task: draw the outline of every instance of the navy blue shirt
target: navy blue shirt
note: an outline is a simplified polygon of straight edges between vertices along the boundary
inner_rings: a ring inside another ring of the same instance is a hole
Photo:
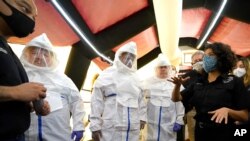
[[[193,83],[197,81],[196,80],[202,75],[195,70],[190,70],[190,71],[186,73],[181,77],[184,78],[189,77],[189,79],[182,84],[185,88],[186,88]]]
[[[242,81],[238,78],[237,77],[228,75],[224,76],[220,76],[214,81],[210,83],[209,83],[207,79],[207,74],[206,76],[202,76],[198,78],[196,82],[192,84],[187,88],[182,91],[181,94],[183,98],[183,103],[184,105],[188,105],[190,104],[195,107],[197,113],[195,117],[197,121],[207,122],[211,122],[210,118],[211,120],[212,115],[208,114],[209,111],[213,111],[223,107],[226,107],[237,110],[244,109],[248,108],[248,96],[247,91]],[[229,119],[229,123],[234,121]]]
[[[12,138],[23,133],[29,127],[30,123],[30,108],[28,104],[29,103],[18,101],[8,101],[6,102],[0,102],[0,140],[4,140],[10,138]],[[11,49],[4,38],[0,36],[0,66],[1,64],[0,71],[0,86],[15,86],[21,84],[25,82],[28,82],[28,78],[26,73],[21,63],[18,58]]]

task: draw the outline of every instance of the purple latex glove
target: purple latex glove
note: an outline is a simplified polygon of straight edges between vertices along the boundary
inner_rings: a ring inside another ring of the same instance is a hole
[[[180,124],[176,123],[174,123],[173,130],[175,132],[176,132],[180,131],[182,126]]]
[[[81,131],[73,131],[71,135],[71,139],[74,139],[74,141],[80,141],[82,139],[84,131],[83,130]]]

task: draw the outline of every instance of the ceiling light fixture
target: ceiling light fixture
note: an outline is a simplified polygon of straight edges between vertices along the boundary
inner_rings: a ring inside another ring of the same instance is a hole
[[[109,62],[111,64],[114,62],[109,58],[104,55],[98,51],[92,43],[88,39],[86,36],[74,21],[69,15],[57,1],[58,0],[50,0],[50,1],[52,4],[58,11],[63,17],[66,21],[73,29],[78,35],[79,36],[81,40],[85,41],[89,46],[90,47],[92,48],[94,52],[102,58]]]
[[[202,46],[204,42],[207,38],[213,28],[221,15],[221,14],[224,9],[227,2],[227,0],[223,0],[222,4],[221,4],[219,9],[215,17],[211,23],[206,33],[203,37],[202,40],[201,39],[197,47],[196,48],[198,49]]]

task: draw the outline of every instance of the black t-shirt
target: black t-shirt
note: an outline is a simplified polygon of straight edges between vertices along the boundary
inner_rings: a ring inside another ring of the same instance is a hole
[[[189,79],[182,84],[185,88],[186,88],[197,80],[199,76],[200,77],[202,75],[195,70],[190,70],[190,71],[186,73],[181,77],[184,78],[189,77]]]
[[[191,70],[189,71],[180,77],[184,78],[189,77],[189,79],[188,79],[183,83],[182,84],[184,87],[185,88],[189,87],[191,84],[195,83],[200,76],[202,75],[195,70]],[[186,113],[194,108],[193,107],[193,106],[189,104],[190,105],[185,105],[185,113]]]
[[[247,91],[242,81],[238,78],[234,76],[230,76],[228,75],[224,76],[220,76],[213,82],[209,83],[207,80],[207,75],[204,75],[199,77],[196,82],[192,84],[181,92],[183,99],[183,104],[185,105],[189,105],[189,104],[193,105],[196,109],[197,113],[195,118],[199,121],[207,122],[211,122],[211,119],[210,121],[212,115],[208,114],[209,111],[211,111],[224,107],[226,107],[237,110],[238,109],[244,109],[248,108],[249,104],[248,101],[249,95],[248,97]]]
[[[8,139],[9,138],[14,137],[23,133],[29,127],[30,123],[30,108],[27,103],[19,101],[10,101],[6,102],[0,102],[0,140]],[[28,82],[28,78],[26,73],[23,67],[18,58],[13,52],[9,46],[4,38],[0,37],[0,66],[1,64],[0,73],[0,86],[15,86],[24,83],[24,82]]]

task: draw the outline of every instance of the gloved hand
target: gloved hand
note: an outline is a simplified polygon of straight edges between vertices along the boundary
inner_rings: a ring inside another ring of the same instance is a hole
[[[84,131],[82,130],[80,131],[73,131],[71,135],[71,139],[74,139],[74,141],[80,141],[82,139]]]
[[[101,130],[96,130],[98,131],[93,131],[92,134],[92,139],[95,141],[100,141],[101,136],[102,138],[102,134]]]
[[[181,130],[181,125],[177,123],[174,123],[173,130],[175,132],[177,132]]]
[[[33,101],[32,104],[33,102],[33,107],[37,115],[45,116],[49,114],[50,112],[50,106],[47,100],[46,100],[40,99],[42,100]]]

